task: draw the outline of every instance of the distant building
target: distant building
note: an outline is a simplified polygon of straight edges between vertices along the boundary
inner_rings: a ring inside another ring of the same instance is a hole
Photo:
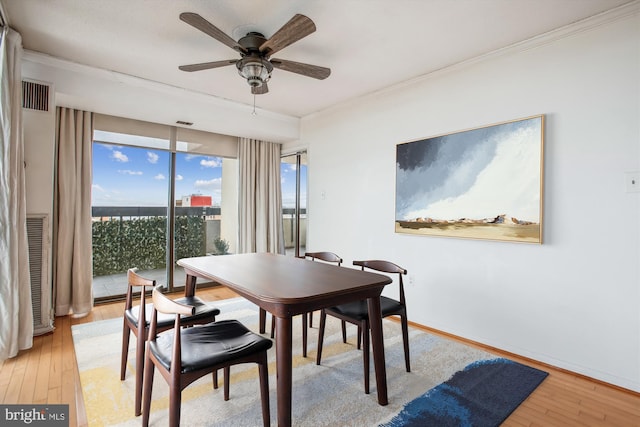
[[[186,207],[192,207],[201,206],[205,207],[212,206],[212,196],[196,195],[190,195],[188,196],[183,196],[181,202],[181,206]]]

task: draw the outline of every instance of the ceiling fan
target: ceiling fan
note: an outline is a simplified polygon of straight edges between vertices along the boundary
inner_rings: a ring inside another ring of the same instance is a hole
[[[190,72],[216,68],[234,64],[242,77],[246,79],[254,95],[268,93],[267,83],[271,77],[271,73],[274,67],[283,70],[322,80],[328,77],[331,72],[330,68],[270,57],[275,53],[314,32],[316,28],[312,20],[304,15],[297,14],[285,24],[269,39],[265,38],[263,34],[256,32],[250,32],[245,36],[236,41],[198,14],[187,12],[180,14],[180,19],[233,49],[240,54],[241,58],[178,66],[180,70]]]

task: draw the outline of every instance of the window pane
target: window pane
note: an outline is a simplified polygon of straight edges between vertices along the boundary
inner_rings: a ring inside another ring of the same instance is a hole
[[[113,145],[94,142],[93,147],[92,224],[94,291],[94,298],[105,298],[125,294],[127,287],[126,271],[130,268],[136,267],[143,276],[155,279],[160,283],[166,283],[166,240],[168,177],[170,153],[158,150],[120,145]]]
[[[175,216],[175,261],[182,258],[207,255],[223,255],[228,252],[228,241],[221,236],[222,171],[223,159],[219,157],[188,153],[176,153]],[[206,283],[208,280],[198,278],[197,283]],[[175,285],[181,286],[182,282]]]
[[[306,247],[306,207],[307,169],[306,152],[287,156],[281,158],[281,183],[283,210],[283,226],[285,245],[287,255],[298,256],[304,255]]]

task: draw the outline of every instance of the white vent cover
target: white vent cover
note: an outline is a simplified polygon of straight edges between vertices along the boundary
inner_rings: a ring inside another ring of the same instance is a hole
[[[49,111],[49,87],[48,85],[30,81],[22,80],[22,90],[23,100],[22,104],[23,108],[39,111],[43,111],[45,112]]]
[[[48,215],[29,215],[27,218],[27,231],[29,259],[29,265],[31,280],[31,287],[33,311],[33,315],[34,335],[40,335],[49,332],[53,330],[53,313],[51,301],[51,287],[48,283],[48,276],[47,272],[48,260],[48,241],[47,237],[48,229]]]

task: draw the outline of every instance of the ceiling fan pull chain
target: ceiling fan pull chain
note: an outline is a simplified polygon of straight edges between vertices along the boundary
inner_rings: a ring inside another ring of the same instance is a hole
[[[257,95],[253,94],[253,108],[252,115],[255,116],[257,115],[256,110],[256,96]]]

